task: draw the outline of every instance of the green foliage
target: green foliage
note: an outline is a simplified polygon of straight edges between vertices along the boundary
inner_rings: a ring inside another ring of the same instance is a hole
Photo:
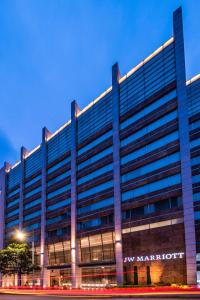
[[[28,274],[32,272],[34,270],[39,270],[40,268],[39,266],[35,265],[32,264],[32,254],[28,245],[29,244],[23,243],[11,243],[6,247],[2,250],[0,250],[0,272],[3,274],[7,274],[7,275],[19,273],[22,274]]]

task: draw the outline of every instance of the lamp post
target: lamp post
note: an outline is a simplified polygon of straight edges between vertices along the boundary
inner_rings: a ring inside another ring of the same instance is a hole
[[[34,254],[35,250],[35,241],[34,230],[33,230],[31,235],[32,237],[31,247],[32,259],[32,265],[34,266],[35,262],[35,258]],[[21,242],[26,240],[27,236],[27,235],[28,234],[23,231],[17,230],[15,236],[17,240],[21,241]],[[33,287],[34,285],[34,267],[33,269],[32,277]],[[29,235],[30,237],[30,234]]]

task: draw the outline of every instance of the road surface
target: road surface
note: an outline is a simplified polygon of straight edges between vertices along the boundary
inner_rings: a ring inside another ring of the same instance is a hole
[[[81,298],[80,297],[78,298],[66,296],[42,295],[22,295],[0,294],[0,300],[48,300],[57,300],[66,299],[71,300],[69,299],[76,300],[80,300]],[[156,300],[167,300],[172,299],[170,300],[175,300],[179,299],[180,300],[191,299],[193,298],[179,297],[181,296],[177,297],[169,298],[168,296],[167,298],[163,297],[165,296],[157,298],[159,297],[153,298],[155,297],[149,298],[147,298],[138,296],[137,298],[132,298],[132,299],[139,300],[145,300],[149,299]],[[118,300],[122,300],[122,299],[126,300],[130,300],[131,298],[116,298],[118,297],[114,298],[114,299]],[[101,300],[105,300],[106,298],[95,298],[90,297],[92,298],[88,298],[90,299]],[[88,299],[86,295],[86,297],[84,297],[81,299]],[[200,299],[200,295],[199,298],[195,298],[198,299]],[[107,298],[108,299],[112,299],[113,298]]]

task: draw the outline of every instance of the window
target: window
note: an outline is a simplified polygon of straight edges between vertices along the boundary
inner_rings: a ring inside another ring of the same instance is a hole
[[[144,147],[140,148],[125,156],[121,158],[121,163],[122,165],[128,162],[146,154],[159,148],[169,143],[178,139],[178,132],[176,131],[172,133],[163,137],[163,138],[157,140],[149,144]]]
[[[171,155],[170,155],[158,160],[141,167],[134,170],[121,176],[122,183],[133,179],[146,174],[150,172],[152,172],[163,167],[176,162],[180,160],[180,155],[179,153],[175,153]]]
[[[113,147],[110,147],[97,154],[91,157],[78,165],[78,170],[80,170],[86,166],[87,166],[95,162],[108,155],[109,153],[110,155],[113,151]]]
[[[39,222],[37,223],[35,223],[25,227],[25,229],[24,227],[25,231],[30,231],[35,230],[40,228],[41,223]]]
[[[169,122],[177,118],[177,111],[174,111],[170,113],[159,119],[155,121],[149,125],[144,127],[138,131],[129,136],[121,141],[121,146],[124,146],[145,135],[156,129],[160,128],[163,124],[164,125]]]
[[[190,143],[190,147],[191,149],[195,147],[200,146],[200,138],[198,138],[196,139],[191,141]]]
[[[17,209],[12,211],[8,213],[7,214],[8,219],[10,217],[18,214],[19,212],[19,208]]]
[[[24,209],[28,209],[37,205],[41,203],[41,198],[37,198],[39,199],[36,199],[26,204],[24,204]]]
[[[105,183],[104,183],[89,189],[87,191],[81,192],[78,196],[78,200],[80,200],[84,198],[85,197],[90,196],[96,193],[100,192],[109,188],[113,187],[113,181],[109,181]]]
[[[48,187],[62,180],[63,179],[67,178],[70,174],[71,172],[71,170],[70,170],[66,172],[48,181],[47,185]]]
[[[20,188],[17,188],[17,189],[7,194],[7,196],[8,198],[13,196],[20,192]]]
[[[70,190],[71,184],[69,184],[64,186],[60,188],[59,188],[56,190],[52,192],[48,193],[48,199],[50,199],[54,197]]]
[[[200,156],[198,156],[191,159],[191,164],[192,166],[200,164]]]
[[[40,210],[35,212],[31,214],[29,214],[24,216],[24,221],[32,219],[41,215],[41,211]]]
[[[18,204],[20,199],[18,198],[16,199],[11,202],[7,203],[6,207],[7,205],[7,209],[8,208],[13,206],[17,204]]]
[[[80,215],[84,213],[88,213],[88,212],[92,211],[106,207],[110,206],[114,204],[114,198],[110,198],[94,203],[90,203],[92,204],[79,208],[78,209],[78,215]]]
[[[31,191],[25,194],[25,198],[27,198],[31,196],[40,192],[41,192],[41,186],[38,187]]]
[[[200,201],[200,192],[196,193],[194,193],[193,196],[193,201],[196,202]]]
[[[9,222],[6,224],[6,228],[11,228],[9,227],[15,226],[19,224],[19,220],[17,218],[16,220]]]
[[[51,224],[59,222],[65,219],[68,219],[70,216],[70,211],[69,211],[64,214],[62,214],[53,218],[51,218],[46,221],[47,225],[51,225]]]
[[[78,151],[78,155],[80,155],[85,152],[91,149],[107,139],[112,136],[113,132],[111,129],[110,131],[109,131],[102,135],[98,138],[93,141],[85,146],[79,150]]]
[[[142,110],[135,114],[134,115],[123,122],[121,123],[120,128],[120,129],[124,129],[125,128],[134,122],[135,122],[148,114],[156,109],[162,105],[166,103],[170,100],[176,97],[176,90],[174,90],[172,91],[156,101],[146,107]]]
[[[66,199],[55,204],[51,205],[50,204],[47,208],[47,211],[50,211],[55,210],[62,207],[66,206],[71,203],[71,199],[69,198],[67,199]]]
[[[80,178],[79,180],[78,178],[78,183],[79,185],[86,182],[91,180],[99,176],[112,170],[113,170],[113,164],[109,164],[105,166],[97,170],[96,170],[85,176]]]
[[[176,175],[170,176],[155,182],[147,184],[141,187],[135,188],[137,189],[132,190],[122,193],[122,201],[126,201],[130,199],[134,199],[136,197],[162,189],[172,186],[181,182],[181,178],[180,174],[178,174]]]
[[[48,167],[47,174],[49,174],[58,169],[69,162],[71,159],[70,155],[69,157],[68,157],[55,165],[49,168]]]
[[[196,183],[200,182],[200,174],[192,176],[192,182],[193,184]]]
[[[29,187],[30,186],[36,182],[41,179],[41,174],[35,177],[31,180],[25,183],[25,188]]]
[[[113,224],[113,214],[105,216],[98,218],[93,219],[83,222],[79,222],[77,228],[78,226],[78,231],[88,229],[93,227],[97,227],[101,225],[104,225]]]
[[[193,130],[199,127],[200,127],[200,120],[198,120],[194,122],[189,125],[190,130]]]

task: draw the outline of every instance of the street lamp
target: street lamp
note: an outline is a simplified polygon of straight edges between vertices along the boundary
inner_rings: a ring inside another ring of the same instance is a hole
[[[17,230],[15,235],[16,239],[20,241],[24,241],[26,239],[26,235],[23,231]]]

